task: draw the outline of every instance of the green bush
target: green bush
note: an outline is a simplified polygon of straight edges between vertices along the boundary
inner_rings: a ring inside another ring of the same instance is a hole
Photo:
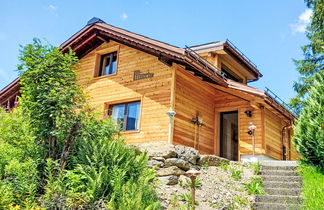
[[[34,43],[23,48],[19,68],[21,72],[22,96],[19,100],[20,105],[12,111],[8,112],[0,109],[0,209],[26,209],[35,208],[58,209],[159,209],[160,207],[154,187],[153,182],[155,175],[153,171],[147,168],[148,157],[144,154],[137,155],[134,148],[126,145],[115,126],[109,118],[100,120],[86,104],[80,88],[76,83],[76,74],[73,70],[77,60],[73,53],[62,54],[58,48],[42,45],[39,40],[34,40]]]
[[[295,129],[294,142],[296,149],[302,156],[302,160],[306,163],[314,166],[319,168],[324,173],[324,84],[324,71],[319,72],[315,75],[316,79],[313,86],[310,90],[309,95],[306,101],[302,112],[296,123]]]

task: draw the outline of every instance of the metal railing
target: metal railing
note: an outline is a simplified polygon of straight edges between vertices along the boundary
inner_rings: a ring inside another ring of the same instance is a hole
[[[202,64],[205,68],[205,69],[209,71],[211,70],[214,75],[218,74],[219,75],[223,77],[225,77],[224,76],[221,70],[217,67],[212,64],[197,53],[194,50],[187,46],[185,46],[185,52],[192,57],[198,62]]]
[[[257,68],[257,65],[250,60],[241,50],[237,47],[228,39],[226,39],[226,42],[233,48],[243,57],[250,63],[252,63],[250,64],[256,68]]]
[[[296,116],[295,111],[291,106],[286,103],[278,96],[272,91],[269,88],[265,87],[265,92],[267,96],[268,96],[279,104],[290,112],[295,116]]]

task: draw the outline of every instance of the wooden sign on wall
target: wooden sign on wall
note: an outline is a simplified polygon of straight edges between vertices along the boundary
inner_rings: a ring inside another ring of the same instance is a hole
[[[133,79],[134,81],[143,79],[148,78],[150,78],[154,76],[154,73],[140,73],[140,70],[135,70],[134,73]]]

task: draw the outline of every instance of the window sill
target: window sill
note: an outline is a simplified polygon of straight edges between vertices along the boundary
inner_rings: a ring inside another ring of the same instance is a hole
[[[113,77],[117,75],[117,73],[113,73],[115,74],[111,74],[102,76],[97,76],[92,79],[97,80],[98,80],[110,77]]]
[[[121,131],[121,134],[132,134],[139,133],[142,131],[138,130],[131,130],[129,131]]]

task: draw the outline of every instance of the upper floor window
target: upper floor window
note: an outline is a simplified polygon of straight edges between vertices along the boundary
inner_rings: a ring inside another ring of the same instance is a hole
[[[119,124],[121,128],[123,131],[127,131],[138,130],[139,128],[139,121],[140,103],[138,100],[137,102],[133,102],[120,104],[110,105],[109,108],[109,115],[111,115],[114,123]]]
[[[109,53],[101,56],[100,61],[99,75],[97,76],[102,76],[106,75],[115,74],[116,73],[117,63],[117,52],[115,51],[116,52]]]
[[[242,84],[243,80],[233,72],[226,67],[227,66],[222,66],[221,71],[224,76],[229,79],[237,82],[241,82]]]

